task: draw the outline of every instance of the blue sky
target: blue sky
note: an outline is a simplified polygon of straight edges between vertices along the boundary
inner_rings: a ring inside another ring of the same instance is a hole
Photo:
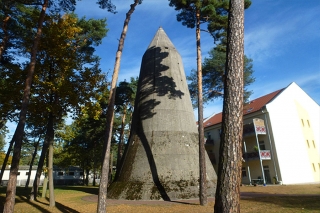
[[[253,93],[251,100],[287,86],[292,82],[295,82],[320,105],[320,23],[319,19],[320,9],[320,0],[302,0],[281,0],[277,1],[271,0],[252,0],[252,5],[245,12],[245,54],[253,60],[254,76],[256,80],[249,88]],[[137,6],[131,18],[121,61],[119,81],[135,77],[139,75],[142,56],[146,50],[160,25],[165,31],[181,55],[186,75],[189,75],[191,70],[196,68],[196,56],[195,29],[188,29],[176,20],[176,11],[169,4],[168,0],[144,0],[142,4]],[[109,71],[110,78],[113,70],[118,42],[122,29],[125,16],[133,0],[113,0],[119,12],[115,15],[99,8],[95,0],[83,0],[77,2],[76,12],[79,17],[86,16],[86,18],[107,18],[108,35],[97,49],[97,53],[101,58],[101,67],[104,72]],[[208,52],[214,46],[214,41],[207,33],[201,32],[202,58],[206,57]],[[222,110],[222,101],[215,100],[204,108],[204,118]],[[17,125],[10,123],[8,128],[13,131]],[[8,133],[9,138],[13,133]],[[197,119],[197,110],[195,114]]]
[[[257,80],[248,88],[253,91],[252,99],[285,87],[292,82],[296,83],[319,104],[320,100],[320,24],[319,20],[320,8],[320,0],[314,0],[303,1],[299,0],[283,1],[259,0],[252,0],[252,6],[245,11],[245,54],[253,60],[254,76]],[[137,6],[131,18],[121,61],[119,80],[129,79],[139,75],[142,56],[159,27],[163,28],[181,55],[187,76],[191,70],[196,68],[196,56],[195,29],[188,29],[176,20],[176,11],[169,5],[169,1],[163,0],[144,0],[142,4]],[[91,1],[83,0],[78,3],[76,11],[79,17],[86,16],[86,18],[107,18],[109,32],[102,45],[97,48],[97,53],[101,58],[101,68],[105,71],[110,71],[110,78],[113,70],[115,55],[126,12],[133,0],[113,0],[118,12],[115,16],[101,9]],[[214,46],[214,40],[207,33],[201,32],[201,38],[202,58],[206,57],[208,52]],[[205,117],[221,111],[222,107],[221,101],[216,100],[205,107],[204,112]]]

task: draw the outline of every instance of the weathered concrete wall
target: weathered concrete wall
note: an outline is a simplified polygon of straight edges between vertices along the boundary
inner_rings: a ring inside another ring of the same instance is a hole
[[[158,199],[171,200],[178,199],[197,198],[199,193],[199,156],[198,133],[188,88],[181,58],[174,46],[161,27],[159,29],[144,55],[142,60],[137,95],[130,139],[128,149],[126,150],[124,162],[118,180],[111,185],[108,192],[109,198],[122,199],[136,199],[149,200]],[[207,167],[208,195],[214,197],[216,180],[216,174],[210,161],[207,155],[206,159]]]

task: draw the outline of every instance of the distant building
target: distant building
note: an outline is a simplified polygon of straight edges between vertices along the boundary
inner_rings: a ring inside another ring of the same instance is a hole
[[[29,166],[27,165],[20,165],[19,168],[17,178],[17,186],[25,186],[29,173]],[[10,170],[10,165],[8,165],[5,170],[3,175],[1,185],[6,186],[8,182],[9,178]],[[32,186],[33,184],[37,169],[37,166],[32,166],[31,174],[30,177],[29,186]],[[43,173],[42,175],[41,173],[40,180],[40,185],[42,185],[44,177]]]
[[[57,185],[83,185],[84,181],[84,174],[83,169],[79,168],[81,167],[70,166],[66,169],[60,168],[56,166],[54,166],[53,170],[53,174],[54,184]]]
[[[70,166],[66,169],[63,169],[56,166],[54,166],[53,169],[53,176],[54,184],[57,185],[82,185],[83,183],[84,177],[83,170],[79,167]],[[17,179],[17,186],[25,186],[28,177],[29,171],[29,166],[21,165],[19,167]],[[9,178],[10,170],[10,166],[7,166],[4,172],[4,174],[2,180],[1,185],[6,186],[8,182]],[[32,166],[31,174],[29,184],[29,186],[32,186],[33,184],[37,169],[37,166]],[[42,185],[44,177],[45,177],[43,173],[42,172],[40,179],[40,185]]]
[[[268,184],[276,182],[285,184],[314,183],[320,182],[320,144],[319,140],[320,134],[320,106],[312,99],[295,83],[291,83],[288,87],[276,91],[251,101],[244,105],[243,150],[242,177],[242,183],[247,184],[259,182]],[[222,113],[218,113],[206,119],[204,123],[206,142],[206,149],[216,171],[218,167],[221,125],[222,119]]]

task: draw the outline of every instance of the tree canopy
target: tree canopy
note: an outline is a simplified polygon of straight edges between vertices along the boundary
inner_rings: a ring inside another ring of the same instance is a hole
[[[224,83],[224,79],[226,56],[226,51],[223,45],[221,44],[211,50],[208,57],[204,59],[203,66],[203,102],[208,103],[213,100],[217,98],[222,98],[223,96]],[[255,81],[253,74],[254,70],[253,69],[252,59],[251,59],[244,55],[244,96],[243,98],[246,103],[253,91],[248,90],[248,86]],[[189,82],[189,88],[192,100],[193,106],[196,107],[197,99],[197,86],[196,71],[192,70],[190,75],[187,78]]]

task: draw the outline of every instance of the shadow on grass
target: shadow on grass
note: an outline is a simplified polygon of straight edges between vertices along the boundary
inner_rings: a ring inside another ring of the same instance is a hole
[[[99,189],[99,187],[89,186],[55,186],[55,190],[68,190],[84,192],[89,194],[98,195]]]
[[[51,212],[44,208],[39,205],[37,205],[37,201],[29,201],[28,198],[28,193],[31,191],[25,189],[21,187],[17,187],[16,192],[16,196],[15,203],[27,203],[32,206],[33,206],[40,211],[39,212],[46,213],[50,213]],[[6,198],[6,187],[1,187],[0,190],[1,194],[0,199],[0,207],[2,213],[4,206],[4,205]],[[42,203],[42,204],[47,205],[49,204]]]
[[[306,210],[315,211],[315,210],[319,211],[320,207],[320,201],[319,203],[320,196],[318,195],[287,195],[289,196],[283,195],[279,196],[275,196],[269,195],[271,196],[250,197],[241,198],[241,200],[244,200],[249,201],[255,203],[255,205],[259,205],[259,203],[269,204],[272,205],[276,205],[283,208],[302,209]]]
[[[75,213],[80,213],[80,212],[73,209],[58,202],[55,202],[55,207],[62,212]],[[49,203],[49,198],[47,198],[46,199]]]
[[[45,206],[49,207],[49,203],[43,202],[39,200],[31,201],[28,199],[29,197],[30,190],[27,190],[23,187],[17,187],[16,192],[16,196],[15,203],[26,203],[43,213],[48,213],[52,212],[47,209],[41,206]],[[98,194],[98,188],[96,187],[84,187],[80,186],[78,187],[70,186],[66,186],[64,187],[56,187],[56,189],[61,189],[73,191],[79,191],[88,193],[93,194]],[[76,213],[80,212],[73,209],[58,202],[55,202],[55,208],[62,212]],[[4,206],[4,205],[6,198],[6,187],[0,187],[0,209],[2,213]],[[45,199],[49,202],[48,198]]]

